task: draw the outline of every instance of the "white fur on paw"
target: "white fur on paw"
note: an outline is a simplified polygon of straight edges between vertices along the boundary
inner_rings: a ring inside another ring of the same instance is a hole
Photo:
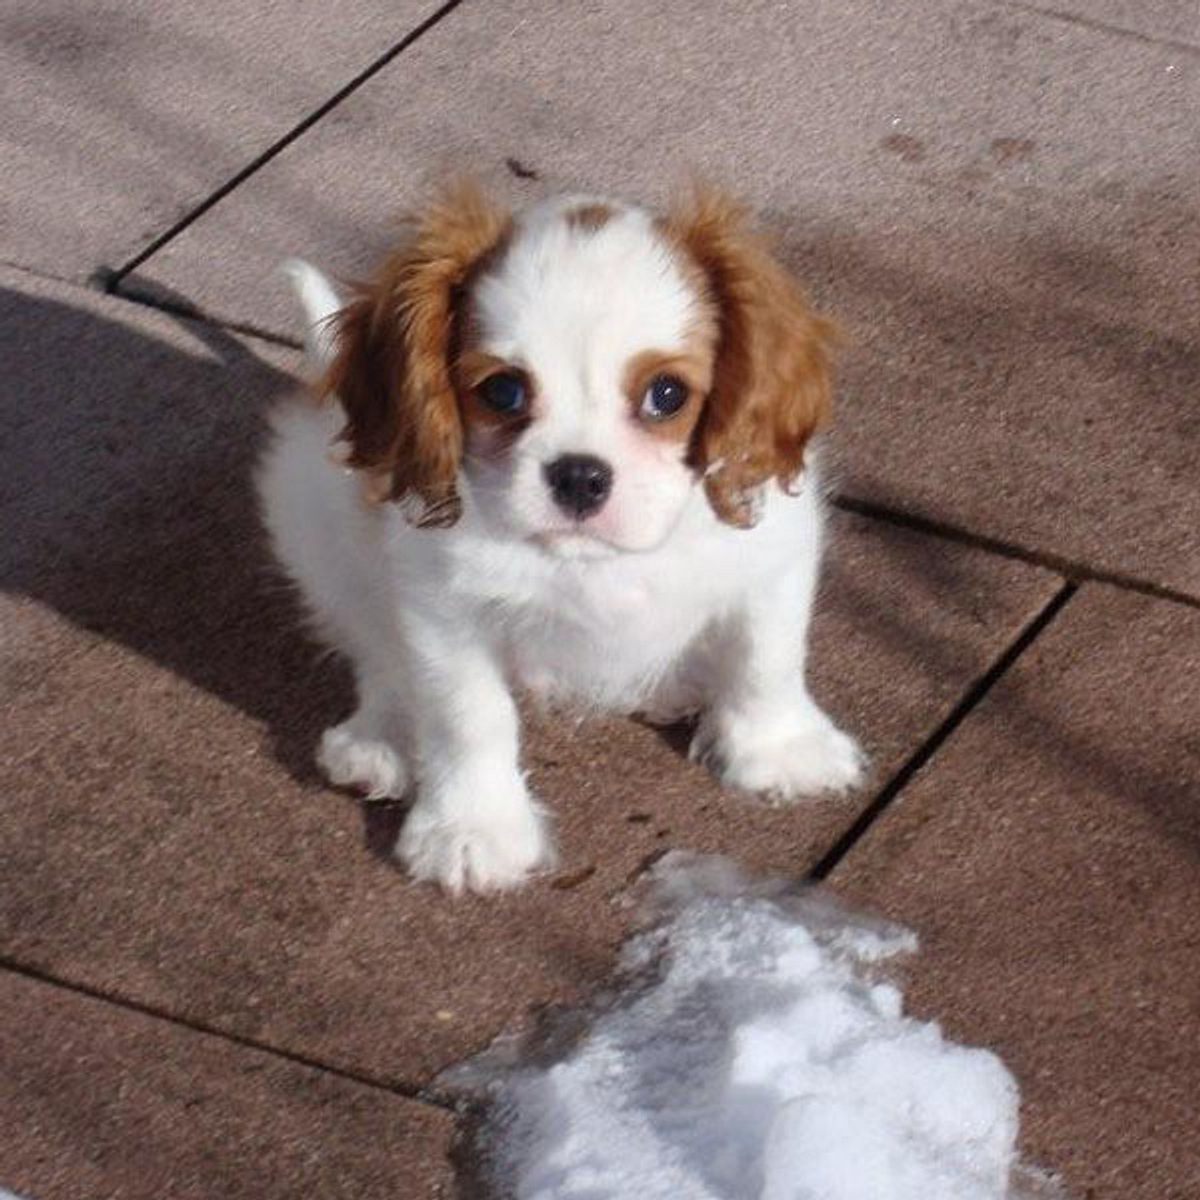
[[[819,709],[812,708],[793,713],[791,719],[776,716],[760,722],[736,718],[719,721],[706,719],[696,733],[690,756],[706,763],[724,784],[741,790],[768,795],[775,800],[790,801],[824,792],[841,792],[859,785],[864,775],[864,758],[855,740],[837,728]]]
[[[347,722],[325,730],[316,756],[318,764],[330,782],[336,786],[355,788],[371,800],[401,798],[407,790],[409,777],[405,762],[393,747],[384,741],[361,736]]]
[[[523,883],[534,870],[552,865],[555,856],[543,814],[518,781],[519,793],[491,797],[477,789],[434,788],[430,795],[421,794],[403,826],[396,850],[414,879],[437,883],[455,895],[465,890],[481,892],[511,888]]]

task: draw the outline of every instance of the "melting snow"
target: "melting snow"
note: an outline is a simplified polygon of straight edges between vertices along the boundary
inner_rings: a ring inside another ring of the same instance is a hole
[[[652,930],[632,940],[623,957],[626,985],[548,1065],[498,1064],[498,1051],[452,1073],[449,1082],[487,1088],[493,1102],[482,1142],[499,1192],[525,1200],[1021,1200],[1058,1193],[1016,1165],[1019,1090],[996,1055],[947,1041],[936,1024],[905,1017],[899,988],[879,978],[876,963],[915,948],[915,936],[900,928],[849,917],[825,898],[750,883],[724,861],[672,855],[658,870],[658,895],[667,913]]]

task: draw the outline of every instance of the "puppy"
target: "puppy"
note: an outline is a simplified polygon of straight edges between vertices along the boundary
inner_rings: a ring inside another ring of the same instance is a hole
[[[307,314],[309,349],[323,369],[322,402],[279,410],[257,480],[275,555],[301,590],[324,638],[353,663],[359,703],[351,718],[323,734],[317,759],[330,780],[381,798],[416,792],[397,849],[412,875],[455,891],[511,887],[553,860],[546,815],[527,787],[520,765],[514,688],[596,709],[642,712],[661,720],[700,714],[692,750],[726,785],[787,800],[857,783],[860,752],[813,701],[804,681],[806,639],[821,543],[821,504],[808,443],[829,412],[831,331],[725,198],[700,190],[664,217],[618,202],[575,196],[552,199],[514,217],[460,184],[412,218],[397,250],[345,305],[315,269],[295,262],[289,269]]]

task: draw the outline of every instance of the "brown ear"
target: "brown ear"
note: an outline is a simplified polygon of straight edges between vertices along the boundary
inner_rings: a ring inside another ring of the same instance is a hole
[[[461,334],[462,304],[466,286],[483,258],[501,242],[511,222],[507,213],[491,205],[473,185],[461,183],[445,190],[419,217],[407,220],[407,236],[372,282],[362,286],[335,319],[337,352],[321,386],[325,394],[338,397],[347,418],[341,437],[348,445],[347,464],[371,475],[371,493],[381,499],[413,498],[417,503],[414,519],[420,525],[453,525],[462,511],[456,485],[464,438],[450,366]]]
[[[668,234],[700,270],[717,311],[718,335],[713,385],[692,442],[692,462],[705,473],[705,486],[712,508],[725,523],[746,527],[755,523],[755,493],[772,479],[787,490],[803,470],[805,448],[813,432],[828,419],[831,405],[831,352],[837,339],[833,325],[813,312],[797,284],[774,259],[762,240],[748,229],[741,207],[714,191],[700,189],[665,223]]]

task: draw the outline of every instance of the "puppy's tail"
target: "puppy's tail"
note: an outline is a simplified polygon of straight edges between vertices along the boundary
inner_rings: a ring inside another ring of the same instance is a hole
[[[280,271],[290,282],[302,306],[305,316],[305,346],[313,366],[323,370],[332,362],[335,351],[335,339],[332,319],[343,305],[332,284],[326,276],[306,261],[292,257],[281,264]]]

